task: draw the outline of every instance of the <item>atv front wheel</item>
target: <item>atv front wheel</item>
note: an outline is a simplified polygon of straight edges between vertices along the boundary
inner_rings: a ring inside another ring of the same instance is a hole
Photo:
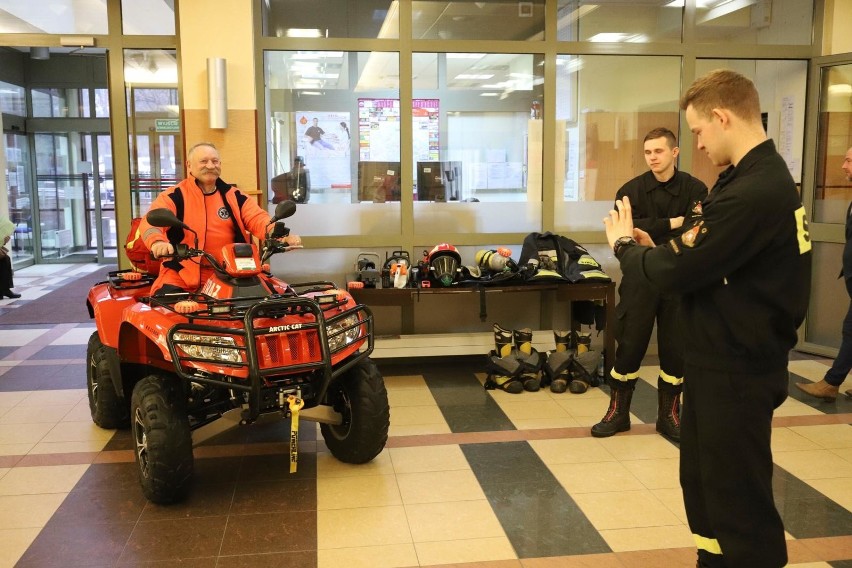
[[[342,462],[356,464],[369,462],[381,452],[387,441],[390,418],[388,398],[383,379],[376,366],[369,358],[365,358],[329,386],[327,401],[343,418],[342,424],[336,425],[321,423],[320,428],[326,445],[334,456]]]
[[[105,348],[99,338],[97,330],[89,339],[87,350],[87,358],[88,364],[86,373],[88,397],[91,416],[94,423],[103,429],[111,429],[127,427],[129,419],[126,401],[120,398],[117,394],[105,352]]]
[[[146,498],[155,503],[164,504],[175,502],[184,497],[189,487],[193,472],[193,459],[191,435],[185,399],[179,388],[177,380],[151,375],[138,382],[134,388],[131,403],[132,422],[131,426],[136,450],[135,455],[142,491]]]

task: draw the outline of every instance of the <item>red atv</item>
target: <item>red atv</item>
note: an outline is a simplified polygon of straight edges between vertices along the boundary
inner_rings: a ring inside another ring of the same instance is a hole
[[[299,419],[319,422],[325,443],[334,457],[346,463],[364,463],[373,459],[385,447],[389,426],[389,404],[383,378],[369,356],[374,348],[372,312],[329,281],[291,285],[271,275],[265,262],[274,254],[288,250],[288,246],[276,239],[289,233],[281,220],[295,213],[296,204],[290,201],[277,205],[272,234],[263,243],[262,259],[255,244],[234,244],[224,247],[222,264],[202,250],[184,244],[177,245],[174,259],[207,261],[215,271],[200,292],[151,296],[152,277],[131,271],[111,272],[108,281],[93,285],[86,302],[98,328],[87,344],[87,388],[92,419],[99,427],[111,429],[130,426],[135,444],[135,453],[143,494],[154,503],[167,503],[181,499],[188,490],[193,472],[193,446],[237,425],[251,424],[262,415],[275,414],[291,420],[290,471],[296,471]],[[167,209],[149,211],[147,219],[154,226],[189,228]]]

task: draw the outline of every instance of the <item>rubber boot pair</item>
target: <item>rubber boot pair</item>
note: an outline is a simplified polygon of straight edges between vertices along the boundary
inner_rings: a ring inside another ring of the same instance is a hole
[[[489,366],[492,370],[487,377],[485,387],[489,389],[497,388],[515,394],[519,393],[525,390],[533,392],[540,390],[540,371],[542,364],[541,356],[532,346],[532,331],[528,328],[517,330],[508,330],[503,328],[498,324],[493,324],[495,347]]]

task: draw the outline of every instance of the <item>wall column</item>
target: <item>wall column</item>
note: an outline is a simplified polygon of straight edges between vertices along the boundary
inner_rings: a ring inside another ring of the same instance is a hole
[[[256,75],[254,64],[253,0],[180,0],[178,6],[180,78],[182,87],[182,114],[186,149],[199,142],[211,142],[219,149],[223,162],[221,179],[251,193],[258,189],[257,100],[255,93]],[[221,130],[209,128],[207,58],[222,58],[226,60],[227,78],[227,126]]]

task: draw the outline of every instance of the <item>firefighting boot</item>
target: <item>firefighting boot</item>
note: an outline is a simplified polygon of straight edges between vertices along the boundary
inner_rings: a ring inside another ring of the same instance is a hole
[[[682,390],[682,384],[675,385],[664,380],[658,376],[658,416],[656,424],[656,431],[675,442],[680,442],[680,397]]]
[[[630,379],[626,381],[621,381],[611,378],[608,382],[611,388],[609,408],[602,420],[591,428],[591,434],[595,437],[608,437],[620,432],[629,430],[631,426],[630,421],[629,410],[637,379]]]
[[[591,342],[592,340],[591,333],[587,332],[574,332],[577,353],[578,355],[591,350]]]
[[[532,353],[532,332],[530,328],[524,328],[519,330],[513,330],[512,335],[515,346],[522,354],[528,355]]]
[[[567,351],[575,348],[574,333],[570,330],[554,330],[555,351],[560,352]]]
[[[529,327],[517,330],[513,330],[512,334],[518,358],[524,364],[524,368],[521,374],[521,379],[525,390],[532,392],[539,391],[541,384],[540,372],[543,364],[543,359],[539,353],[532,347],[532,331]]]
[[[545,376],[550,387],[551,392],[558,393],[564,393],[567,389],[571,377],[569,368],[574,356],[576,343],[574,339],[574,332],[570,330],[553,330],[554,335],[555,349],[549,356],[545,365]],[[541,386],[546,386],[544,380]]]
[[[495,354],[499,357],[506,357],[511,353],[512,349],[513,336],[512,331],[502,328],[498,323],[493,324],[493,329],[495,344]]]

